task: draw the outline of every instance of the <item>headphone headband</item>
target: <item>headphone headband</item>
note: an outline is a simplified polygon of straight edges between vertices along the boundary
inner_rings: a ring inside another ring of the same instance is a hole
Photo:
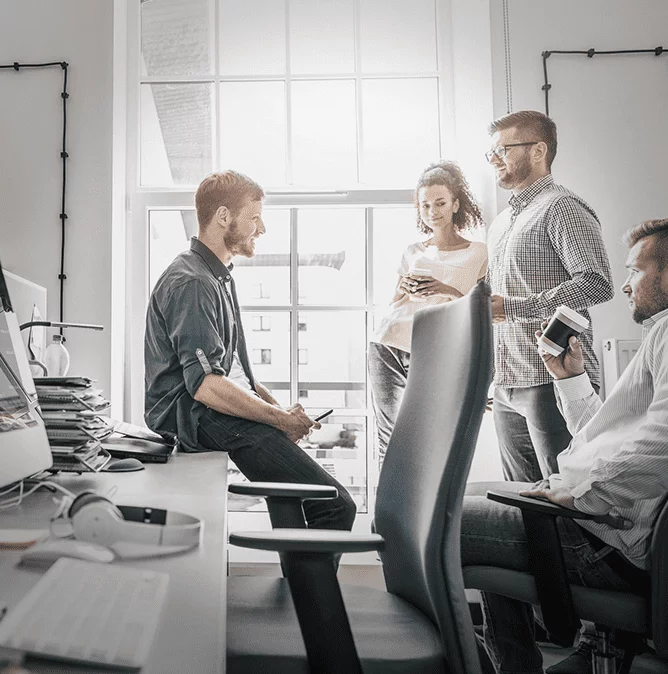
[[[76,538],[109,546],[119,542],[127,542],[152,545],[156,545],[193,547],[199,544],[202,525],[201,519],[186,514],[145,506],[115,505],[108,499],[94,492],[84,492],[76,497],[70,506],[68,512]]]

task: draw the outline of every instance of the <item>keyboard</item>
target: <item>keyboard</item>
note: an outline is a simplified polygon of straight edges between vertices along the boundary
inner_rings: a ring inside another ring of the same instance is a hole
[[[59,558],[29,592],[0,622],[0,645],[20,650],[38,657],[132,671],[140,669],[146,662],[165,599],[169,578],[166,573],[155,572],[65,558]]]

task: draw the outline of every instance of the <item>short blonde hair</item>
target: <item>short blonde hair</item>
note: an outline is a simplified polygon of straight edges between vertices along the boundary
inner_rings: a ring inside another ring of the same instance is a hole
[[[557,130],[554,121],[543,113],[533,110],[522,110],[514,113],[510,113],[492,122],[489,127],[489,136],[497,132],[512,128],[524,131],[534,138],[526,140],[536,140],[544,142],[547,147],[546,163],[549,170],[557,154]]]
[[[623,241],[630,247],[636,245],[641,239],[652,236],[657,236],[657,241],[653,251],[657,261],[659,269],[663,270],[668,262],[668,218],[664,219],[654,219],[645,221],[627,230],[623,237]]]
[[[224,206],[235,216],[247,201],[261,201],[265,195],[263,188],[256,182],[244,174],[231,170],[227,171],[209,174],[200,184],[195,195],[195,204],[198,223],[201,229],[205,229],[211,221],[219,207]]]

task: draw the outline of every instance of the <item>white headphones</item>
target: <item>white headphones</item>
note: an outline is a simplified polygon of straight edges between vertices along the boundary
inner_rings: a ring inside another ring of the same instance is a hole
[[[200,543],[200,535],[203,525],[200,519],[186,514],[148,507],[140,506],[115,505],[108,499],[92,491],[85,491],[77,496],[71,504],[67,512],[75,538],[108,546],[121,542],[129,542],[149,545],[194,547]]]

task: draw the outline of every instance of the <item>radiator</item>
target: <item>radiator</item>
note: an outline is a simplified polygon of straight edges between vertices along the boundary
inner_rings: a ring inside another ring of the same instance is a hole
[[[612,338],[603,340],[602,358],[604,391],[606,395],[610,392],[626,367],[637,352],[641,344],[641,340],[633,339],[618,339]]]

